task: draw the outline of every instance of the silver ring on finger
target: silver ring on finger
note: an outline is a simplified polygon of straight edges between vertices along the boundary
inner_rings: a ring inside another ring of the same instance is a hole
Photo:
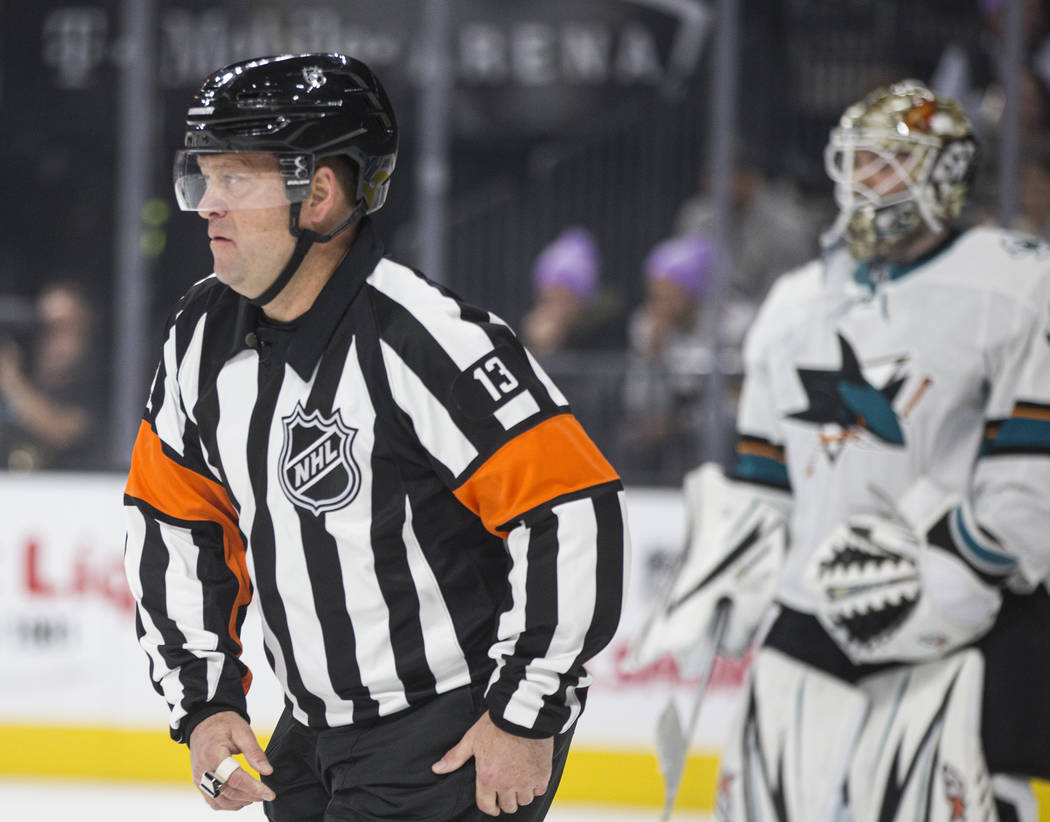
[[[203,774],[199,783],[199,788],[205,793],[213,798],[219,797],[226,782],[219,779],[218,776],[206,770]]]
[[[199,784],[200,789],[213,798],[218,798],[230,776],[241,766],[232,756],[228,756],[215,768],[214,772],[208,771],[204,772]]]

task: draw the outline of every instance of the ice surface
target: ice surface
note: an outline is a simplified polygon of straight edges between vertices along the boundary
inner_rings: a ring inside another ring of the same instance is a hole
[[[37,780],[19,780],[0,778],[0,819],[46,822],[216,822],[265,819],[260,806],[249,807],[234,814],[213,812],[194,792],[192,786],[149,787],[138,784],[126,784]],[[656,822],[660,811],[606,806],[598,807],[555,802],[546,822]],[[684,813],[673,816],[673,822],[709,822],[710,817]]]

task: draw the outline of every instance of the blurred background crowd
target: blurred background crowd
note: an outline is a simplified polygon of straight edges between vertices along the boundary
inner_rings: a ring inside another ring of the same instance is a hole
[[[1007,224],[1050,239],[1050,1],[1040,0],[444,0],[86,0],[0,5],[0,116],[6,134],[0,160],[8,200],[0,236],[0,469],[121,470],[126,466],[166,311],[188,286],[211,271],[203,222],[173,209],[171,162],[190,95],[207,73],[238,58],[288,52],[339,51],[364,59],[382,77],[400,118],[402,142],[389,200],[375,219],[392,255],[501,315],[516,329],[567,395],[580,419],[630,484],[674,485],[702,459],[720,458],[731,434],[743,336],[774,277],[816,255],[834,208],[822,161],[828,131],[843,108],[878,85],[913,76],[963,103],[980,138],[983,160],[968,221]]]

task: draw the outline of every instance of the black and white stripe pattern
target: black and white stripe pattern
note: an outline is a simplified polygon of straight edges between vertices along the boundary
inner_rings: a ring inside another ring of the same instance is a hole
[[[245,711],[237,632],[252,588],[263,618],[265,650],[297,719],[314,727],[338,726],[393,714],[443,691],[490,677],[488,703],[495,722],[527,736],[556,734],[576,721],[588,681],[583,663],[610,640],[619,616],[627,538],[622,490],[612,472],[576,467],[569,494],[555,482],[559,469],[519,464],[537,450],[514,442],[575,426],[563,397],[502,321],[458,300],[416,273],[383,257],[366,230],[311,310],[289,330],[267,326],[242,299],[212,278],[189,291],[169,327],[129,479],[126,566],[138,607],[139,632],[155,684],[171,706],[173,736],[217,705]],[[301,474],[312,457],[318,473],[297,492],[306,495],[347,476],[343,496],[317,513],[281,484],[282,465],[309,415],[336,426],[316,440],[330,443],[299,455]],[[509,480],[528,510],[502,509],[478,474]],[[477,498],[512,525],[504,535],[462,500]],[[355,477],[338,449],[336,429],[348,432]],[[572,440],[587,457],[599,454],[583,435]],[[249,330],[263,343],[255,350],[242,343]],[[245,567],[250,585],[237,575]]]

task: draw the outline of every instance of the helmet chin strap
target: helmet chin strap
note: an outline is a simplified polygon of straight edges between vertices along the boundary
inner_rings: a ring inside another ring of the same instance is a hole
[[[262,294],[248,300],[251,304],[261,307],[269,303],[281,293],[291,280],[314,243],[327,243],[344,231],[365,213],[366,207],[364,200],[359,200],[349,215],[342,221],[325,233],[321,234],[302,228],[298,225],[301,208],[300,201],[290,204],[289,221],[289,232],[297,238],[296,246],[287,262],[272,284]]]

